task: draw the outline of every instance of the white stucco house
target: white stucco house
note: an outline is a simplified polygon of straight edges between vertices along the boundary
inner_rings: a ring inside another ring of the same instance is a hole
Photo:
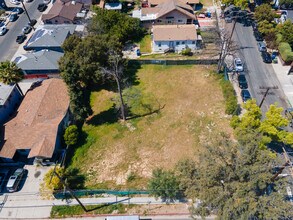
[[[170,50],[172,50],[176,52],[180,52],[188,47],[189,48],[193,51],[194,51],[200,48],[201,43],[202,39],[200,35],[197,34],[196,25],[192,24],[184,25],[154,25],[152,31],[152,51],[155,52],[166,52]]]

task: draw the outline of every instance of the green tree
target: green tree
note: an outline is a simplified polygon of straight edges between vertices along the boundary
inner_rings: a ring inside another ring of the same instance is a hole
[[[17,66],[14,62],[6,61],[2,62],[0,62],[0,82],[4,83],[5,84],[13,84],[18,82],[22,80],[24,76],[22,70],[19,68]]]
[[[293,46],[293,23],[289,20],[286,21],[282,24],[278,25],[278,30],[279,32],[282,36],[282,40],[285,42],[289,43],[292,48]]]
[[[67,127],[64,134],[64,139],[67,146],[72,146],[76,144],[78,140],[79,133],[78,128],[76,125],[71,125]]]
[[[273,175],[271,172],[276,162],[271,156],[270,151],[258,149],[258,137],[256,136],[244,145],[235,145],[225,138],[219,140],[215,143],[206,146],[206,151],[201,154],[198,161],[193,169],[188,167],[188,172],[181,172],[181,176],[186,176],[182,179],[189,179],[193,189],[187,192],[188,196],[194,199],[198,199],[201,201],[200,205],[191,211],[195,215],[208,216],[212,210],[217,210],[217,215],[219,219],[248,219],[254,217],[258,219],[278,219],[292,216],[292,210],[288,201],[283,200],[286,193],[284,179],[276,179],[273,183],[272,179]]]
[[[279,3],[279,5],[285,8],[292,8],[293,6],[293,0],[280,0]]]
[[[262,20],[264,21],[260,21],[258,24],[258,29],[262,34],[266,35],[270,33],[275,33],[274,23],[273,25],[273,23],[266,20]]]
[[[58,190],[63,189],[63,186],[60,180],[54,173],[54,168],[52,168],[45,174],[44,181],[46,188],[53,190]],[[64,174],[64,168],[58,167],[56,167],[55,170],[60,176],[63,176]]]
[[[153,172],[152,177],[148,184],[148,188],[152,195],[156,197],[160,197],[165,200],[168,201],[172,201],[180,197],[179,181],[177,179],[173,172],[169,171],[165,171],[161,169],[154,169]]]
[[[255,9],[255,15],[254,13],[255,19],[259,22],[263,21],[265,20],[269,22],[272,22],[275,16],[275,14],[272,10],[272,7],[268,4],[263,4],[259,6]]]

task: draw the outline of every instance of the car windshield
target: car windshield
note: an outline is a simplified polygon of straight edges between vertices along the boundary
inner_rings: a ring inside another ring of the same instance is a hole
[[[12,176],[11,175],[10,180],[13,180],[17,178],[16,176]]]

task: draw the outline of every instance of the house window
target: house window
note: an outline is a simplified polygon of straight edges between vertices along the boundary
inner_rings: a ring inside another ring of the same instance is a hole
[[[182,20],[178,20],[179,23],[182,23],[184,21]]]
[[[158,47],[161,47],[161,42],[158,42]]]
[[[173,22],[169,20],[168,23],[172,23]]]
[[[177,41],[176,44],[177,45],[179,45],[181,43]]]
[[[173,15],[172,17],[166,17],[166,19],[174,19]]]
[[[182,44],[185,44],[185,41],[182,41]]]
[[[192,44],[195,44],[195,41],[192,41]]]
[[[161,23],[163,21],[161,20],[157,20],[158,23]]]
[[[58,20],[55,20],[55,23],[58,23]]]

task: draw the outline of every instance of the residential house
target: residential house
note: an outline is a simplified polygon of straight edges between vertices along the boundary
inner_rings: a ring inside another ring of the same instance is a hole
[[[163,25],[168,24],[193,24],[195,19],[195,15],[192,7],[181,0],[167,0],[160,4],[155,7],[147,8],[142,8],[138,10],[134,10],[132,16],[132,17],[137,18],[139,18],[142,24],[145,28],[150,28],[153,24],[157,25],[159,24]]]
[[[75,1],[65,2],[67,3],[60,1],[62,0],[57,0],[47,14],[43,14],[42,17],[42,21],[46,24],[74,24],[77,22],[78,18],[77,19],[77,14],[81,12],[83,6],[84,5]]]
[[[148,1],[144,2],[145,5],[146,3],[148,7],[155,7],[165,2],[167,0],[146,0]],[[183,0],[181,1],[189,5],[193,8],[194,11],[195,9],[197,4],[199,4],[199,0]]]
[[[1,125],[7,121],[12,115],[16,110],[20,103],[22,99],[22,93],[19,89],[16,84],[12,85],[8,85],[1,83],[0,84],[0,125]]]
[[[52,158],[54,154],[56,154],[60,148],[60,137],[69,119],[69,114],[68,110],[69,106],[69,98],[66,85],[61,79],[48,79],[38,83],[27,92],[19,108],[16,116],[4,125],[4,140],[0,149],[0,157],[3,162],[26,162],[30,159],[35,159],[40,160]]]
[[[189,48],[193,51],[200,48],[201,38],[197,33],[196,27],[193,23],[188,25],[157,25],[153,26],[152,44],[152,48],[153,52],[166,52],[170,50],[177,52],[180,52],[188,47]]]
[[[88,7],[92,5],[92,0],[75,0],[76,3],[79,3],[86,7]],[[72,2],[72,0],[60,0],[64,3]]]
[[[36,74],[44,74],[48,75],[53,74],[58,74],[59,72],[59,68],[58,61],[63,55],[63,53],[61,52],[50,50],[40,50],[42,51],[33,52],[24,54],[17,57],[16,57],[14,61],[19,68],[21,68],[25,75]]]
[[[42,25],[38,27],[38,28],[33,34],[24,46],[23,48],[26,50],[33,50],[37,51],[45,49],[47,49],[56,51],[63,52],[62,48],[61,47],[65,40],[71,35],[75,32],[76,25],[69,24],[62,24],[60,25]]]

